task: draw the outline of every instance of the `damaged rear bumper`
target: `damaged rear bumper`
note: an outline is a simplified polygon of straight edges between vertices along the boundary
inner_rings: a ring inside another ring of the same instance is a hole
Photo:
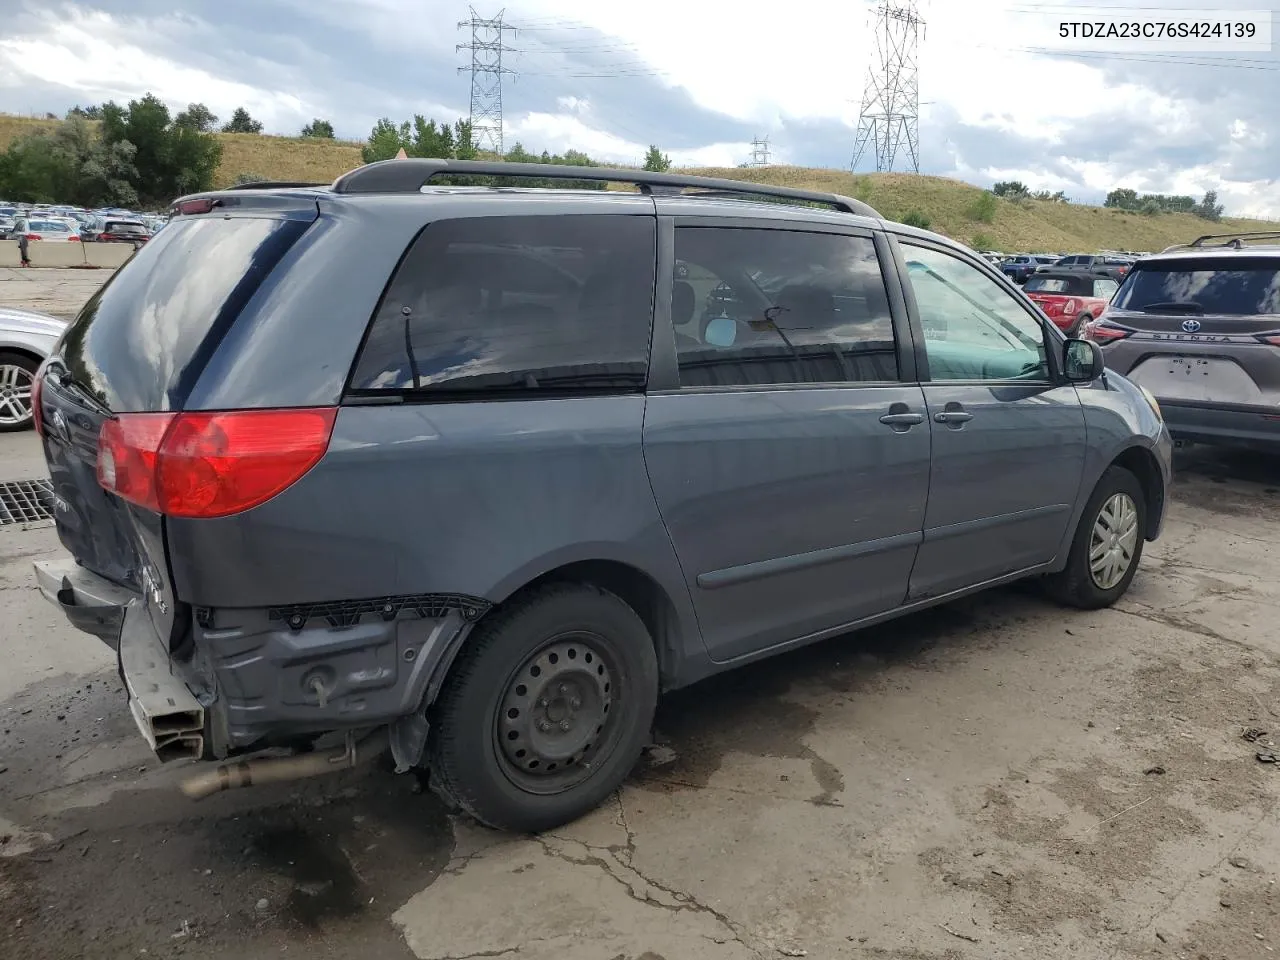
[[[62,609],[74,626],[103,640],[116,651],[119,671],[127,692],[130,712],[140,733],[161,760],[194,759],[204,756],[205,738],[205,708],[183,680],[175,674],[167,651],[157,636],[139,596],[68,561],[39,561],[34,564],[37,582],[43,595]]]
[[[137,728],[162,760],[186,758],[222,759],[273,746],[293,747],[331,733],[367,731],[386,726],[398,770],[406,770],[420,761],[428,730],[423,707],[433,700],[454,653],[488,604],[472,598],[432,595],[281,609],[194,609],[189,638],[174,653],[157,634],[143,596],[112,583],[69,560],[36,562],[34,572],[43,595],[62,609],[74,626],[103,640],[115,650]]]

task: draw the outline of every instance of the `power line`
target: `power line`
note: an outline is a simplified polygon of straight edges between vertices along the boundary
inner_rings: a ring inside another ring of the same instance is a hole
[[[917,54],[919,35],[924,23],[917,12],[916,0],[903,0],[899,3],[883,0],[876,12],[875,40],[876,58],[870,66],[859,113],[858,129],[850,169],[855,169],[869,145],[874,145],[876,171],[892,171],[899,151],[906,148],[912,172],[919,173],[919,87]]]
[[[504,34],[509,31],[514,33],[516,28],[503,23],[504,9],[491,19],[480,18],[472,6],[470,19],[458,23],[458,29],[471,28],[471,42],[457,44],[457,50],[469,50],[471,54],[471,65],[458,67],[459,72],[469,71],[471,76],[470,107],[469,119],[471,126],[473,146],[504,154],[502,75],[515,73],[503,66],[503,52],[516,52],[504,44]]]

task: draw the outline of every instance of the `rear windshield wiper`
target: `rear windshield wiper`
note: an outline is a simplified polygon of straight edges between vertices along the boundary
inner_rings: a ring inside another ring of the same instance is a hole
[[[1193,301],[1170,301],[1147,304],[1140,308],[1141,312],[1151,313],[1156,312],[1177,312],[1203,314],[1204,310],[1202,305]]]

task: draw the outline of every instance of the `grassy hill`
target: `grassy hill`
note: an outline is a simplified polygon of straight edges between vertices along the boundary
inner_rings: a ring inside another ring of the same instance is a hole
[[[1275,223],[1233,218],[1212,224],[1188,214],[1147,215],[1097,207],[1032,200],[1016,203],[998,199],[990,211],[977,210],[982,188],[946,178],[905,174],[854,175],[844,171],[780,166],[760,168],[697,169],[686,172],[835,192],[863,199],[889,219],[899,220],[913,212],[927,218],[930,228],[976,247],[1010,252],[1119,250],[1152,251],[1211,232],[1278,229]],[[224,148],[214,186],[228,186],[240,173],[253,173],[270,179],[327,182],[361,164],[360,143],[244,134],[218,134]],[[0,115],[0,151],[15,137],[54,125],[55,121]]]

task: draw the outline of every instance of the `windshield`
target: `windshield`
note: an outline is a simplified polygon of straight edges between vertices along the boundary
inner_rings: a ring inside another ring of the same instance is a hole
[[[1185,304],[1208,314],[1243,316],[1280,313],[1280,258],[1234,257],[1229,260],[1214,258],[1145,263],[1134,266],[1113,302],[1118,309],[1141,311],[1154,305]]]

